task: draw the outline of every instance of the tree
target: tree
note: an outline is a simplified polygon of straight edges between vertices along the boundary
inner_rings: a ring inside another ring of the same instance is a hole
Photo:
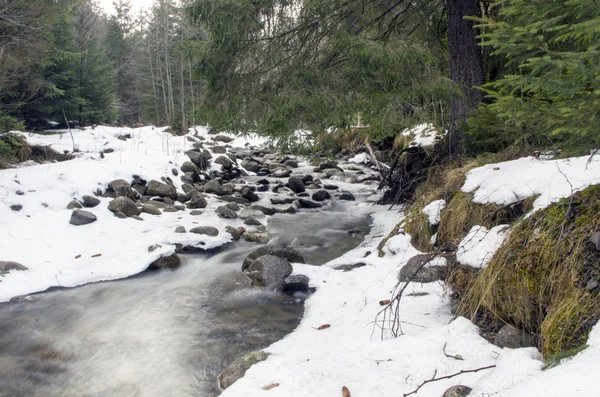
[[[550,141],[569,141],[573,144],[584,142],[587,147],[600,144],[600,128],[597,121],[600,117],[600,8],[597,1],[591,0],[546,1],[538,0],[512,0],[500,8],[498,18],[481,19],[481,27],[487,31],[482,35],[483,45],[492,47],[497,55],[505,58],[508,70],[501,78],[484,86],[492,102],[481,109],[479,114],[471,123],[485,125],[485,118],[493,116],[493,120],[516,129],[519,135],[513,139],[522,139],[534,136],[545,137]]]

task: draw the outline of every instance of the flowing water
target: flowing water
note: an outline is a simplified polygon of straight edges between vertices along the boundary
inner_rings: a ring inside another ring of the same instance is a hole
[[[258,289],[242,289],[232,286],[244,257],[258,246],[240,242],[210,253],[183,256],[183,266],[174,271],[148,272],[126,279],[37,294],[32,302],[9,303],[0,305],[0,396],[21,397],[119,397],[212,396],[217,394],[216,377],[232,361],[241,354],[266,347],[292,331],[300,322],[304,309],[302,303],[296,299],[268,293]],[[342,254],[358,245],[369,228],[370,219],[366,213],[357,213],[352,202],[330,205],[326,211],[302,212],[295,215],[275,215],[269,224],[277,243],[289,245],[302,251],[310,264],[321,264]]]

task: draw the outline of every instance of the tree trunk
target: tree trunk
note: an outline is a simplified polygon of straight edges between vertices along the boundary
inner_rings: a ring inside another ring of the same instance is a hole
[[[451,157],[457,157],[464,153],[464,133],[461,124],[466,118],[468,114],[475,110],[484,98],[483,92],[473,87],[482,85],[483,77],[482,56],[477,44],[476,32],[473,26],[473,21],[467,20],[464,16],[477,16],[479,12],[478,0],[446,0],[449,56],[449,69],[451,79],[460,86],[462,96],[453,95],[451,99],[451,122],[449,128],[449,148]]]

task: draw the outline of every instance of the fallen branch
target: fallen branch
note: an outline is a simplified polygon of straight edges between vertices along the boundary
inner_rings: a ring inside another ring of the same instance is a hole
[[[76,147],[74,139],[72,132],[70,128],[70,125],[67,119],[64,109],[62,109],[62,112],[69,132],[72,140],[73,148],[73,154],[76,150]]]
[[[386,171],[390,171],[390,167],[379,161],[378,161],[370,144],[365,144],[368,149],[371,159],[377,166],[382,177],[383,178],[385,178],[387,173]]]
[[[448,379],[464,374],[469,373],[473,373],[484,370],[490,369],[496,367],[496,365],[491,365],[489,366],[483,367],[475,369],[469,370],[461,370],[460,372],[442,377],[436,378],[436,374],[430,379],[423,382],[414,390],[408,393],[403,394],[403,397],[406,397],[417,393],[421,387],[423,387],[425,384],[441,380]]]

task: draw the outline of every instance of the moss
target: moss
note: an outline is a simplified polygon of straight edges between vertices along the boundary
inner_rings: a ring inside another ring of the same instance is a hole
[[[431,238],[434,233],[434,228],[430,225],[428,217],[418,208],[413,208],[407,216],[405,229],[407,233],[409,233],[411,237],[411,244],[416,248],[422,251],[429,251],[431,248]]]
[[[377,249],[378,251],[378,257],[384,257],[385,253],[383,249],[389,240],[390,239],[395,236],[401,233],[403,233],[404,223],[405,225],[405,220],[403,220],[397,224],[396,225],[390,233],[383,239],[381,241],[378,245]]]
[[[600,222],[600,185],[590,187],[535,214],[516,225],[507,239],[488,265],[479,275],[468,292],[459,309],[459,313],[475,320],[482,317],[493,318],[496,322],[513,324],[537,336],[540,349],[546,358],[568,351],[585,343],[591,328],[600,318],[600,294],[597,289],[590,291],[586,290],[587,282],[600,278],[600,255],[589,241],[591,235],[598,230]],[[569,221],[567,213],[572,205],[576,215],[575,219]]]

